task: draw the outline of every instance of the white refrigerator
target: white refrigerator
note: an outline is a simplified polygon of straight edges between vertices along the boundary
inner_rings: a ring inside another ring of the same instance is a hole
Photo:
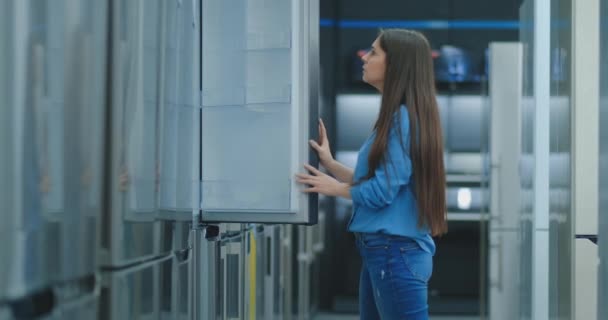
[[[304,172],[303,163],[317,164],[316,156],[307,141],[316,138],[318,131],[318,88],[319,78],[318,43],[319,14],[318,1],[292,0],[202,0],[202,41],[201,144],[200,201],[195,208],[200,210],[200,219],[205,222],[292,223],[315,224],[317,219],[317,196],[302,194],[294,178],[295,173]]]
[[[188,319],[191,312],[189,270],[191,258],[189,239],[191,229],[194,180],[194,166],[198,164],[196,149],[195,121],[199,112],[200,16],[200,5],[198,1],[158,0],[111,0],[110,54],[109,65],[111,86],[110,93],[107,154],[106,158],[108,174],[106,199],[109,207],[102,216],[100,255],[101,292],[99,319]]]
[[[318,136],[319,68],[319,3],[315,0],[201,0],[201,76],[200,119],[198,183],[192,209],[194,225],[192,279],[194,316],[203,319],[236,319],[256,317],[260,319],[290,319],[294,310],[304,315],[306,300],[299,301],[293,298],[296,292],[307,285],[310,261],[305,242],[295,238],[293,224],[312,225],[318,222],[318,196],[301,193],[304,186],[295,183],[294,174],[304,171],[304,162],[318,167],[318,158],[307,142]],[[214,225],[219,225],[218,238],[207,233]]]
[[[1,33],[0,40],[0,153],[0,220],[0,318],[82,319],[95,317],[98,301],[97,271],[96,258],[98,218],[102,209],[103,168],[102,161],[104,139],[107,26],[107,1],[62,0],[58,1],[2,1],[0,8]]]

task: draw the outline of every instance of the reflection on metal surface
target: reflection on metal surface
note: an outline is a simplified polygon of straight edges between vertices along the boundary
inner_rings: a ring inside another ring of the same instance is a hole
[[[600,60],[599,64],[600,68],[600,94],[599,117],[599,165],[598,163],[599,177],[598,193],[599,197],[598,218],[599,254],[598,283],[598,302],[608,301],[608,213],[608,172],[608,55],[604,54],[608,51],[608,3],[605,1],[600,1]],[[604,303],[598,303],[598,319],[608,318],[608,304]]]
[[[105,309],[109,318],[105,319],[117,319],[125,317],[129,319],[147,319],[150,317],[158,317],[161,311],[163,293],[162,295],[160,289],[172,291],[161,283],[161,271],[171,267],[173,261],[171,256],[165,257],[153,260],[125,269],[106,272],[102,273],[102,287],[106,293],[102,295],[101,308]]]
[[[33,1],[4,1],[0,6],[0,20],[2,20],[0,66],[0,93],[3,103],[0,113],[0,149],[6,152],[0,161],[0,176],[3,182],[0,188],[0,216],[3,222],[0,226],[0,301],[35,301],[38,293],[48,291],[57,283],[72,284],[96,271],[95,245],[97,219],[100,214],[104,115],[106,28],[107,13],[104,2],[66,1],[56,1],[51,5]],[[81,294],[92,294],[88,292],[75,290]],[[56,309],[63,306],[51,305]]]

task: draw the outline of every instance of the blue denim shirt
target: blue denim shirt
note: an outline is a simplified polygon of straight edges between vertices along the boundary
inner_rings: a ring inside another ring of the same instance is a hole
[[[416,200],[413,194],[412,173],[412,163],[409,156],[410,144],[410,129],[408,112],[405,106],[401,106],[400,111],[395,114],[393,124],[390,130],[387,146],[386,163],[377,168],[373,177],[354,186],[350,190],[353,203],[353,213],[348,228],[350,232],[371,233],[379,233],[409,237],[415,240],[422,249],[432,254],[435,254],[435,244],[427,227],[418,228],[418,212]],[[368,156],[376,134],[374,130],[359,150],[357,162],[354,172],[353,181],[358,182],[368,174]],[[401,121],[401,140],[396,125],[397,121]]]

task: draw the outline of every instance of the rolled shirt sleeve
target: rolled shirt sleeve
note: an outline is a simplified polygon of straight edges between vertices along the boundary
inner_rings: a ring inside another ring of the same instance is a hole
[[[380,209],[390,205],[397,195],[402,186],[409,184],[412,172],[412,164],[408,153],[409,123],[407,116],[402,117],[401,131],[402,139],[399,138],[399,134],[394,126],[390,129],[387,150],[385,154],[387,161],[383,163],[376,169],[373,177],[358,184],[351,187],[350,192],[352,200],[355,204],[374,209]],[[404,142],[402,147],[401,140]]]

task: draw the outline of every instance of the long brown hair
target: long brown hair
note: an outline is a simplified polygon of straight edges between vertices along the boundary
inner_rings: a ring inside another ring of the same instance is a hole
[[[380,31],[379,44],[386,54],[386,68],[379,116],[375,124],[376,135],[368,157],[369,169],[366,179],[373,177],[375,171],[381,164],[385,165],[388,138],[395,113],[399,113],[401,104],[406,104],[410,121],[410,147],[409,154],[412,161],[413,169],[414,194],[417,200],[418,214],[418,227],[428,226],[433,237],[447,233],[446,198],[445,193],[446,189],[442,134],[438,109],[435,93],[435,84],[430,44],[423,35],[415,31],[396,29],[389,29]],[[401,137],[400,121],[396,121],[397,131]]]

